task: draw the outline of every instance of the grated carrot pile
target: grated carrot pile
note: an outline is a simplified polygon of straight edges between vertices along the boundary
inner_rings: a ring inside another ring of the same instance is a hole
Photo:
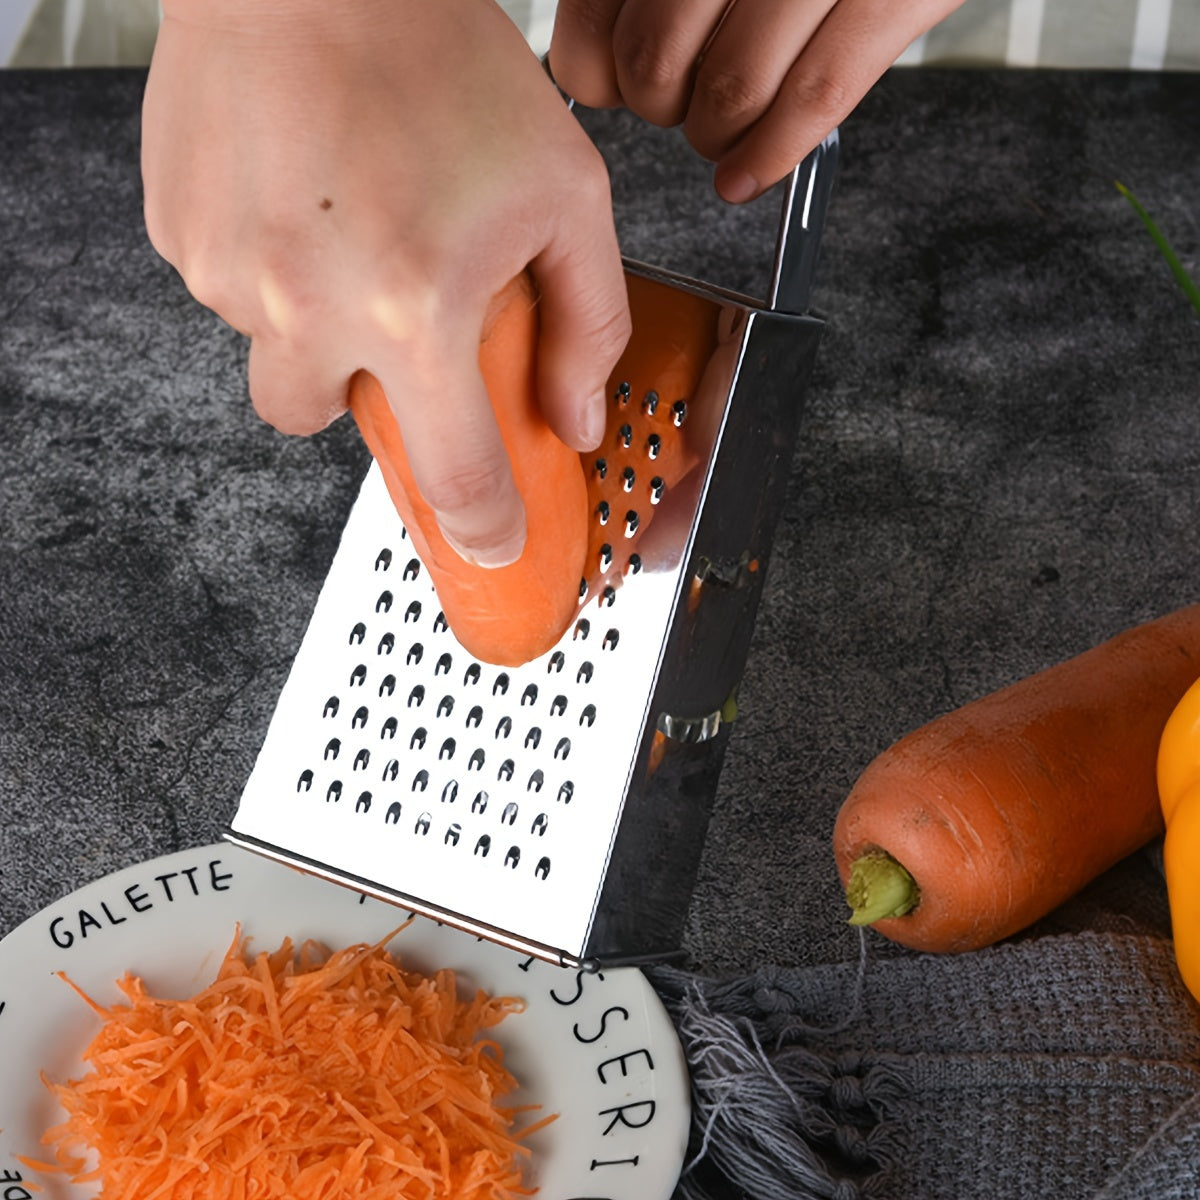
[[[80,992],[105,1023],[84,1054],[91,1071],[63,1085],[45,1080],[69,1116],[42,1139],[55,1150],[53,1169],[81,1182],[101,1181],[101,1200],[317,1200],[359,1200],[504,1200],[529,1193],[521,1184],[522,1146],[513,1123],[522,1110],[497,1103],[515,1085],[496,1043],[479,1035],[522,1006],[519,1000],[478,993],[460,1000],[453,971],[427,976],[406,970],[385,950],[387,941],[330,952],[306,942],[297,957],[288,939],[275,952],[247,956],[239,929],[213,982],[188,1000],[157,999],[131,974],[118,983],[130,1003],[104,1008]]]

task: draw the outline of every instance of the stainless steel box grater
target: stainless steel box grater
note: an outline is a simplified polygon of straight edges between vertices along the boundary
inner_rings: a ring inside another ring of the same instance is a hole
[[[715,332],[700,386],[692,397],[660,394],[656,380],[614,377],[608,436],[600,451],[583,459],[592,476],[620,480],[621,511],[602,500],[592,516],[607,528],[595,585],[581,600],[577,621],[552,651],[517,669],[502,669],[471,659],[446,625],[436,594],[373,464],[361,489],[227,837],[245,847],[553,962],[590,967],[651,961],[678,952],[776,525],[789,475],[802,399],[824,323],[806,310],[838,149],[835,133],[797,168],[786,188],[773,278],[765,304],[640,264],[627,263],[634,334],[701,311]],[[669,434],[686,423],[695,467],[671,489],[655,474],[658,434],[639,444],[626,417],[632,404]]]

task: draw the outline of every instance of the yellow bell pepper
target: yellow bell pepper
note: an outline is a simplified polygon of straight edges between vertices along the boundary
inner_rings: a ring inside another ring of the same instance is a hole
[[[1166,722],[1160,742],[1157,764],[1158,791],[1166,828],[1163,853],[1176,959],[1183,981],[1193,995],[1200,1001],[1200,683],[1199,679],[1184,695]]]

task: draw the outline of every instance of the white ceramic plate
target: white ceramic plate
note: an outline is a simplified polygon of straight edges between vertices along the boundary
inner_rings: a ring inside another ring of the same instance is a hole
[[[151,992],[184,997],[211,980],[240,922],[252,950],[273,949],[285,938],[319,940],[334,949],[383,937],[406,917],[403,911],[225,844],[217,844],[156,859],[104,877],[45,909],[0,941],[0,1190],[5,1200],[31,1200],[29,1182],[43,1186],[37,1200],[79,1200],[95,1190],[34,1174],[16,1157],[42,1158],[41,1134],[62,1115],[40,1079],[41,1070],[60,1081],[85,1071],[80,1055],[99,1027],[99,1019],[56,973],[61,971],[102,1004],[124,1000],[114,982],[128,970],[144,978]],[[423,971],[453,968],[466,988],[524,997],[526,1010],[509,1016],[493,1031],[520,1086],[512,1101],[538,1104],[559,1118],[528,1139],[532,1154],[524,1182],[538,1188],[538,1200],[603,1197],[613,1200],[667,1200],[674,1189],[685,1151],[690,1117],[686,1065],[670,1019],[640,970],[628,968],[587,974],[533,960],[419,917],[390,946],[403,963]]]

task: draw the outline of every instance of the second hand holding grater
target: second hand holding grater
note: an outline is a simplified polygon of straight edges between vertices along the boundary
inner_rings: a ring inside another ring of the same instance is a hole
[[[633,326],[630,346],[610,381],[611,408],[602,448],[582,456],[600,548],[593,587],[582,589],[578,617],[554,648],[519,668],[493,667],[470,656],[445,623],[435,591],[373,463],[362,486],[226,838],[249,849],[555,963],[590,968],[655,961],[678,953],[776,526],[788,480],[803,396],[824,323],[806,310],[836,163],[836,132],[799,165],[787,183],[769,297],[764,303],[637,263],[625,263]],[[638,359],[639,338],[658,336],[674,322],[704,322],[707,362],[693,396],[660,393],[655,379],[624,378],[625,361]],[[655,468],[686,437],[688,473],[670,486]]]

